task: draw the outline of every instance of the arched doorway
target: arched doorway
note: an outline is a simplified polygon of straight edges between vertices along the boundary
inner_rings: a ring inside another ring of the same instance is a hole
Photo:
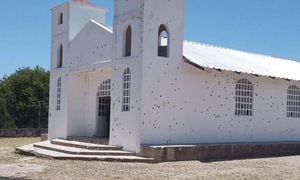
[[[110,121],[110,117],[111,97],[111,79],[108,79],[103,81],[98,89],[97,96],[97,115],[96,132],[96,136],[99,137],[109,137]]]

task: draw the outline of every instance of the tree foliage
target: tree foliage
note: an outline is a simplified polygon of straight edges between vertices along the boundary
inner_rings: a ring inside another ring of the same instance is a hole
[[[20,68],[12,75],[3,77],[0,81],[0,128],[28,128],[47,127],[48,121],[48,113],[49,91],[49,77],[50,73],[42,68],[38,66],[32,69],[30,68]]]

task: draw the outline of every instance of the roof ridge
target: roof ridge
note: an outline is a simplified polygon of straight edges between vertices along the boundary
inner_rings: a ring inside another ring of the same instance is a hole
[[[93,19],[90,19],[91,22],[95,23],[95,24],[104,28],[112,32],[113,30],[113,28],[103,23],[100,23]]]
[[[300,63],[299,61],[285,58],[279,57],[274,56],[265,54],[250,52],[243,50],[236,49],[223,47],[217,45],[201,43],[201,42],[190,41],[188,40],[184,40],[184,42],[197,45],[201,45],[203,46],[216,48],[224,50],[228,50],[238,52],[247,54],[252,55],[263,57],[273,58],[286,61],[291,61],[293,62]]]

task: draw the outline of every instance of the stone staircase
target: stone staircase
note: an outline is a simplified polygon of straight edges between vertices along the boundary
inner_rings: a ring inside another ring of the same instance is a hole
[[[154,159],[141,157],[135,155],[135,153],[124,151],[122,147],[118,146],[113,146],[102,144],[98,144],[83,142],[73,140],[53,139],[55,140],[40,142],[23,146],[16,149],[16,152],[20,154],[30,155],[34,155],[40,157],[46,157],[55,159],[66,160],[92,160],[99,161],[120,162],[125,162],[148,163],[154,163]]]

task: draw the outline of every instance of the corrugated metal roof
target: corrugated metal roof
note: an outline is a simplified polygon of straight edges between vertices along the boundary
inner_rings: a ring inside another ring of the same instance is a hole
[[[183,56],[191,63],[204,68],[210,68],[231,71],[252,74],[286,79],[295,80],[300,80],[300,63],[295,61],[277,58],[269,56],[250,53],[229,49],[222,48],[188,41],[184,41]]]

